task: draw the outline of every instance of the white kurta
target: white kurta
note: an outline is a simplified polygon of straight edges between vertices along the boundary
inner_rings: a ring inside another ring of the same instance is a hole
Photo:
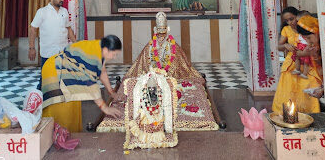
[[[69,16],[68,12],[65,8],[61,7],[60,8],[58,12],[55,10],[53,6],[49,3],[48,5],[38,10],[31,24],[32,27],[39,28],[40,34],[40,51],[41,57],[46,58],[48,58],[58,53],[64,49],[68,44],[68,32],[67,27],[70,27]]]

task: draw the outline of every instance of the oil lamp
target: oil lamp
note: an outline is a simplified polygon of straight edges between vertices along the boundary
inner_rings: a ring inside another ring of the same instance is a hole
[[[290,100],[288,102],[283,104],[283,121],[287,123],[293,124],[298,122],[298,112],[297,108],[294,103]]]

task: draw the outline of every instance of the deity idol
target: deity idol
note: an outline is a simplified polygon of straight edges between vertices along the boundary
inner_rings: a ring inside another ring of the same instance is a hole
[[[163,69],[167,72],[168,76],[173,76],[171,77],[178,79],[176,80],[183,79],[188,79],[195,80],[203,84],[205,81],[202,77],[199,72],[194,69],[189,61],[188,61],[184,52],[181,48],[175,41],[174,37],[169,33],[170,28],[167,24],[167,18],[165,12],[159,12],[156,16],[156,25],[154,28],[154,33],[153,38],[149,42],[144,48],[139,56],[131,67],[130,69],[124,77],[124,79],[132,77],[136,77],[144,73],[148,72],[150,67],[158,68]]]
[[[177,105],[177,114],[178,116],[175,121],[175,129],[178,131],[192,131],[215,130],[219,128],[217,123],[215,121],[212,113],[210,100],[207,97],[207,93],[205,87],[205,79],[201,76],[199,72],[192,67],[190,62],[187,59],[184,52],[181,48],[175,41],[172,35],[168,34],[170,29],[167,25],[166,13],[160,12],[156,15],[156,24],[154,31],[153,39],[146,45],[139,56],[124,77],[121,85],[117,93],[120,101],[112,103],[111,107],[119,108],[124,111],[124,106],[122,102],[126,102],[127,99],[131,99],[129,95],[125,96],[125,89],[128,84],[124,82],[130,78],[138,78],[150,71],[150,68],[157,68],[166,72],[166,76],[171,77],[176,79],[176,87],[178,100]],[[123,118],[114,119],[112,118],[106,117],[97,128],[97,132],[125,131],[125,123]],[[150,106],[149,109],[153,109]]]
[[[165,77],[167,72],[157,69],[156,70],[152,69],[150,72],[137,78],[131,78],[124,81],[125,93],[128,97],[126,105],[125,125],[126,127],[126,141],[123,148],[132,149],[136,147],[145,148],[172,147],[176,146],[177,142],[177,135],[174,126],[174,122],[177,116],[177,99],[176,87],[177,83],[174,78]]]

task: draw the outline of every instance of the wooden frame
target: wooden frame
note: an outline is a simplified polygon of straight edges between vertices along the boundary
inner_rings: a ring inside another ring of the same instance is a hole
[[[324,38],[325,34],[325,24],[324,26],[325,20],[325,9],[324,11],[325,2],[322,0],[317,0],[317,13],[319,24],[320,43],[321,49],[321,58],[323,61],[322,60],[323,75],[323,79],[325,78],[325,61],[325,42]],[[323,85],[323,87],[325,83],[323,80]]]
[[[144,14],[153,14],[157,12],[121,12],[115,11],[114,5],[115,1],[114,3],[115,0],[111,0],[111,14],[124,14],[124,15],[128,14],[130,15],[139,14],[143,15]],[[173,11],[173,9],[171,6],[171,12],[167,12],[170,13],[181,15],[188,15],[199,14],[203,14],[206,12],[204,11]],[[214,0],[216,1],[217,9],[214,11],[217,13],[219,13],[219,8],[220,8],[219,4],[219,0]],[[118,8],[115,9],[118,10]]]
[[[284,8],[288,7],[288,5],[287,0],[280,0],[281,4],[281,12]]]

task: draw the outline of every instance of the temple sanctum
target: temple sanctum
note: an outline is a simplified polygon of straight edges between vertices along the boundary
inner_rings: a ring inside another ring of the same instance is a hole
[[[0,0],[0,160],[130,160],[324,160],[325,156],[325,111],[323,57],[325,60],[325,0],[105,0]]]

